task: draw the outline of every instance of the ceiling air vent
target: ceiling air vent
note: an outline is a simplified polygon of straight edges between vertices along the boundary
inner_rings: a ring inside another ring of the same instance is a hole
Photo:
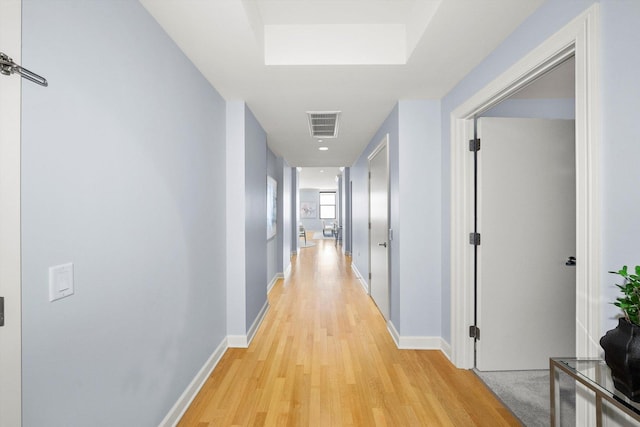
[[[336,138],[338,133],[338,119],[341,111],[324,111],[322,112],[318,111],[314,112],[308,111],[307,113],[310,133],[312,137],[321,138]]]

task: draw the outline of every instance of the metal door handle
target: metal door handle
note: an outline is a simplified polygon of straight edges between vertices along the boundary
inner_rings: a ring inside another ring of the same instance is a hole
[[[576,258],[574,256],[570,256],[566,262],[565,265],[568,266],[575,266],[576,264]]]
[[[387,242],[382,242],[384,243],[378,243],[378,246],[382,246],[386,248],[387,246]]]

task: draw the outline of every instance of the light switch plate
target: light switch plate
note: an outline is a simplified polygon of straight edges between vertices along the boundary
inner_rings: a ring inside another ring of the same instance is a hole
[[[70,263],[49,267],[49,296],[51,302],[74,294],[74,281],[73,264]]]

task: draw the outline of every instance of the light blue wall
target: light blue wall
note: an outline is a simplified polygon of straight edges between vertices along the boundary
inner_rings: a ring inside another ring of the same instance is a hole
[[[300,241],[298,234],[298,225],[300,224],[299,211],[299,171],[294,166],[291,170],[291,205],[290,203],[292,220],[290,225],[291,235],[291,254],[297,253]]]
[[[23,0],[23,61],[51,82],[47,89],[23,81],[22,128],[22,178],[23,402],[24,426],[157,426],[225,336],[225,248],[218,235],[226,220],[220,202],[225,196],[225,103],[137,1]],[[48,301],[48,267],[73,261],[76,291],[74,296],[53,302]]]
[[[394,231],[394,237],[398,242],[400,305],[400,323],[395,325],[401,336],[441,337],[441,265],[440,246],[442,226],[440,207],[441,191],[441,165],[440,102],[436,100],[407,101],[399,101],[399,154],[398,159],[399,171],[399,223],[402,228]]]
[[[267,247],[265,243],[267,230],[266,221],[266,193],[267,155],[266,134],[249,108],[245,105],[245,201],[246,205],[245,216],[245,234],[246,302],[246,328],[250,328],[267,301]]]
[[[351,194],[350,190],[351,186],[351,172],[349,167],[344,167],[342,182],[343,188],[343,202],[342,206],[343,212],[343,234],[342,238],[343,250],[346,254],[351,254],[352,247],[351,242],[351,229],[352,225],[351,220]]]
[[[283,273],[283,234],[284,226],[283,201],[285,196],[284,191],[283,173],[284,171],[283,159],[276,157],[271,150],[267,148],[267,174],[277,181],[277,229],[276,236],[267,241],[267,270],[266,283],[269,284],[279,273]]]
[[[619,294],[613,285],[618,277],[607,273],[626,264],[630,266],[640,265],[640,248],[636,242],[640,232],[640,221],[638,213],[640,206],[640,170],[636,160],[640,158],[640,121],[637,116],[640,111],[640,83],[637,76],[640,65],[640,3],[636,0],[602,0],[601,5],[602,29],[601,56],[602,64],[601,84],[602,92],[602,183],[603,263],[602,267],[603,305],[603,332],[614,327],[617,323],[614,317],[619,315],[619,311],[611,303]]]
[[[292,245],[292,226],[296,226],[293,218],[292,201],[293,196],[292,185],[292,169],[285,160],[280,159],[282,166],[282,197],[280,198],[278,208],[282,207],[282,221],[279,226],[282,231],[282,245],[281,256],[282,264],[281,271],[285,274],[288,270],[291,263],[291,252],[296,249]]]
[[[441,259],[440,255],[441,223],[440,201],[441,197],[441,163],[440,104],[438,100],[399,101],[399,102],[349,172],[350,178],[353,183],[353,261],[360,272],[367,278],[369,273],[368,254],[368,156],[378,145],[385,134],[389,134],[390,196],[390,225],[393,231],[393,239],[390,243],[391,270],[390,275],[391,308],[390,319],[401,336],[439,337],[441,333]]]
[[[441,100],[442,116],[442,201],[441,205],[443,222],[442,226],[443,234],[441,254],[442,254],[442,337],[450,343],[451,335],[450,318],[451,314],[450,305],[451,292],[450,285],[450,146],[450,113],[458,106],[510,67],[593,4],[595,0],[548,0],[526,20],[496,49]],[[624,4],[630,5],[634,0],[626,1],[613,0],[608,2],[614,10]]]
[[[368,275],[370,271],[369,262],[369,234],[368,225],[369,221],[368,180],[368,157],[380,143],[387,133],[389,134],[390,194],[390,226],[396,234],[401,230],[398,215],[398,146],[399,109],[397,104],[362,153],[350,169],[351,180],[353,184],[352,217],[352,261],[367,283],[369,283]],[[398,254],[398,238],[390,242],[390,255],[391,259],[390,276],[390,319],[398,329],[400,323],[400,312]]]
[[[323,231],[323,221],[319,218],[320,210],[320,192],[336,192],[336,217],[338,217],[340,208],[341,208],[339,194],[336,189],[329,189],[325,190],[321,189],[299,189],[299,198],[300,202],[311,202],[316,203],[317,211],[316,218],[301,218],[300,221],[304,226],[307,231]],[[334,223],[337,219],[324,220],[327,224],[329,222]]]
[[[302,218],[301,216],[299,222],[304,226],[306,231],[318,231],[322,230],[322,222],[319,218],[319,213],[320,209],[319,202],[319,190],[315,189],[300,189],[298,193],[299,203],[307,202],[311,202],[316,204],[316,214],[315,218]]]
[[[226,101],[226,167],[229,177],[226,181],[226,196],[224,205],[226,216],[224,227],[227,260],[226,269],[226,284],[227,334],[236,337],[241,337],[246,335],[248,327],[246,323],[246,268],[245,251],[246,247],[245,216],[246,205],[245,198],[238,196],[245,193],[245,103],[241,101]]]

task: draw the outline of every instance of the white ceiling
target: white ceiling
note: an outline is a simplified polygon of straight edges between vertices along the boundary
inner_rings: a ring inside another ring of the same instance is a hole
[[[300,169],[299,182],[299,189],[309,189],[332,190],[337,189],[337,185],[336,176],[343,172],[337,167],[303,167]]]
[[[244,100],[267,133],[269,148],[293,166],[351,166],[399,99],[440,99],[480,62],[545,0],[199,0],[140,0],[144,6],[226,100]],[[309,135],[306,111],[341,111],[339,138],[322,141],[329,151],[318,151],[319,143]],[[266,61],[284,65],[265,65]]]

